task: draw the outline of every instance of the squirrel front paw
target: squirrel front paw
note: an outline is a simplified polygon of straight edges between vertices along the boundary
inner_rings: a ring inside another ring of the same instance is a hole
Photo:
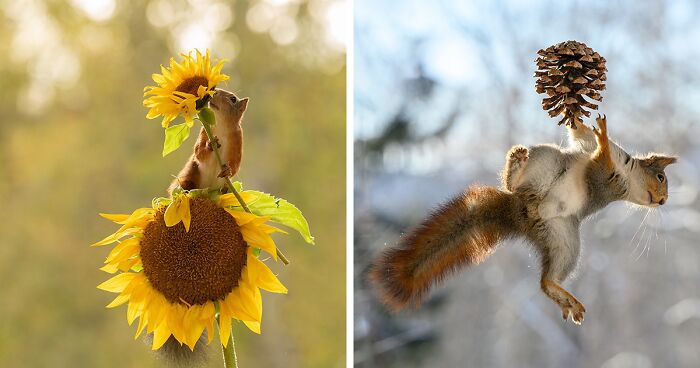
[[[598,143],[600,146],[602,142],[607,142],[608,138],[607,131],[606,115],[601,116],[599,113],[597,119],[596,117],[596,122],[598,126],[598,128],[593,127],[593,131],[596,137]]]
[[[218,175],[218,177],[222,178],[234,176],[231,168],[227,163],[223,165],[222,166],[221,172]]]

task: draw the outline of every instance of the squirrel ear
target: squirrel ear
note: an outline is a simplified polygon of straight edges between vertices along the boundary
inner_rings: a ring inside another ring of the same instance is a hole
[[[669,165],[677,162],[678,158],[675,156],[669,156],[661,154],[652,153],[642,160],[645,165],[659,170],[663,170]]]

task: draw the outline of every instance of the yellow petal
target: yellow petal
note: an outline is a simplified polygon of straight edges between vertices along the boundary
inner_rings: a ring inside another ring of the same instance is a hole
[[[121,273],[104,282],[97,286],[97,288],[105,291],[117,293],[121,293],[137,275],[136,273]]]
[[[221,315],[219,319],[219,331],[221,344],[226,347],[229,341],[229,337],[231,332],[231,318]]]
[[[128,259],[118,263],[118,269],[122,271],[123,272],[127,272],[136,264],[140,262],[141,261],[137,258],[133,258],[135,259]]]
[[[152,350],[156,350],[163,346],[163,345],[167,340],[171,334],[170,330],[168,328],[166,321],[162,321],[155,329],[154,332]]]
[[[236,221],[238,225],[242,227],[247,224],[256,220],[260,219],[261,217],[254,214],[242,211],[230,209],[228,208],[224,208]],[[267,217],[262,217],[266,220],[270,218]]]
[[[186,341],[185,342],[188,346],[193,351],[197,342],[199,338],[202,334],[205,327],[205,323],[200,322],[201,319],[202,307],[198,305],[194,305],[187,310],[184,317],[184,324],[186,336],[185,335]]]
[[[190,210],[189,205],[189,198],[185,195],[180,195],[168,206],[164,214],[164,219],[166,226],[171,227],[177,225],[181,220],[185,227],[186,231],[188,231],[190,226],[191,218]]]
[[[218,204],[220,207],[237,206],[242,206],[238,200],[233,193],[228,193],[221,195],[218,199]],[[241,197],[246,204],[247,204],[255,200],[258,196],[254,194],[246,192],[240,192]]]
[[[239,286],[230,293],[224,300],[220,302],[220,311],[226,311],[226,314],[240,320],[255,320],[256,316],[254,312],[254,308],[250,307],[251,302],[244,299]]]
[[[269,268],[261,261],[254,256],[249,256],[247,260],[247,268],[248,275],[252,284],[260,288],[269,292],[286,294],[288,292],[287,288],[283,285]]]
[[[106,308],[113,308],[123,304],[129,300],[130,295],[126,295],[122,293],[123,294],[118,295],[113,301],[106,306]]]
[[[246,326],[252,331],[257,334],[260,334],[261,332],[261,323],[259,322],[247,321],[243,321]]]
[[[118,258],[127,259],[138,252],[140,248],[140,239],[136,238],[130,238],[121,242],[110,251],[104,263],[111,263]],[[121,255],[123,257],[118,257]]]
[[[108,264],[104,266],[99,269],[101,270],[108,273],[113,274],[119,269],[117,264]]]
[[[160,325],[160,323],[165,323],[166,315],[167,308],[169,304],[166,299],[159,294],[156,294],[150,302],[148,312],[148,326],[147,333],[153,332],[156,327]]]
[[[179,304],[171,304],[168,313],[168,317],[167,319],[168,325],[173,335],[176,339],[182,343],[186,341],[186,336],[184,323],[184,315],[186,311],[186,307]]]
[[[214,337],[214,323],[216,311],[213,302],[210,301],[203,305],[202,310],[200,314],[200,322],[206,325],[207,333],[207,344],[210,344]]]
[[[116,232],[97,242],[90,245],[92,247],[105,245],[113,243],[117,241],[123,237],[131,235],[142,232],[144,229],[136,228],[130,228],[126,229],[121,229]]]
[[[146,314],[143,314],[140,318],[139,320],[139,324],[135,335],[135,339],[137,339],[141,334],[148,323],[147,324],[148,319]]]
[[[141,218],[145,217],[149,215],[153,215],[154,210],[151,208],[138,208],[129,215],[117,214],[106,214],[100,213],[99,215],[116,223],[121,224],[126,224],[130,222],[133,222]]]
[[[259,248],[265,251],[271,255],[276,262],[277,260],[277,256],[276,247],[273,240],[267,233],[260,231],[256,228],[247,226],[240,227],[240,229],[244,239],[246,243],[250,246]]]
[[[99,213],[100,216],[104,218],[120,224],[127,220],[130,216],[131,215],[123,214],[113,214]]]

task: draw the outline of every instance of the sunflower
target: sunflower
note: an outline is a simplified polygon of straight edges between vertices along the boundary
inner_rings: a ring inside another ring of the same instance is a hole
[[[192,127],[194,118],[198,109],[197,102],[213,95],[217,83],[228,80],[230,76],[220,73],[225,61],[221,60],[214,67],[211,63],[208,48],[203,56],[196,48],[194,58],[191,51],[187,54],[181,53],[183,60],[178,63],[171,57],[169,69],[161,65],[161,74],[152,74],[152,79],[158,86],[148,86],[144,88],[144,97],[151,96],[144,99],[143,104],[150,109],[146,118],[153,119],[163,115],[162,125],[165,129],[180,114],[182,114],[188,127]]]
[[[277,260],[276,246],[269,234],[283,231],[266,223],[271,218],[241,211],[239,201],[231,194],[220,195],[201,190],[176,192],[171,198],[155,199],[151,207],[137,209],[129,215],[100,214],[106,218],[122,225],[116,232],[93,245],[97,246],[118,243],[110,252],[101,270],[117,275],[99,285],[99,289],[119,294],[106,308],[113,308],[128,302],[127,320],[130,325],[138,318],[136,338],[144,332],[153,333],[152,350],[159,349],[171,335],[192,350],[205,329],[210,344],[214,337],[214,323],[218,323],[220,341],[224,347],[228,344],[233,319],[241,321],[253,332],[260,333],[262,314],[261,289],[272,293],[288,293],[286,288],[258,256],[263,250]],[[255,201],[257,194],[241,192],[243,201]]]

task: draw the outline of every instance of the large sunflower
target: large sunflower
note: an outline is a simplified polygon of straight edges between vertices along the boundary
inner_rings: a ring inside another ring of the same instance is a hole
[[[158,86],[148,86],[144,88],[144,97],[151,96],[144,99],[143,104],[150,109],[146,118],[153,119],[163,115],[162,125],[165,129],[180,114],[182,114],[188,127],[192,127],[194,118],[198,109],[197,102],[213,94],[216,84],[229,79],[227,75],[220,73],[225,61],[222,60],[212,67],[208,48],[203,56],[200,51],[195,49],[195,58],[190,51],[188,54],[181,53],[183,60],[178,63],[171,57],[169,69],[161,65],[161,74],[152,74],[152,79]]]
[[[260,289],[275,293],[287,293],[286,289],[263,261],[257,258],[261,249],[276,259],[276,246],[269,234],[283,231],[265,223],[271,218],[242,211],[238,202],[232,194],[217,195],[205,190],[175,193],[172,198],[161,198],[154,200],[151,208],[139,208],[129,215],[101,214],[106,218],[122,225],[117,232],[92,245],[97,246],[118,243],[108,255],[102,270],[117,275],[99,285],[100,289],[120,294],[107,307],[112,308],[128,302],[127,320],[130,325],[139,317],[136,338],[145,330],[153,335],[152,350],[159,349],[171,335],[181,343],[192,349],[206,328],[209,344],[214,336],[214,322],[219,323],[219,335],[222,345],[227,346],[233,318],[241,321],[252,331],[259,333],[262,315],[262,302]],[[261,192],[241,192],[244,201],[256,201]]]

